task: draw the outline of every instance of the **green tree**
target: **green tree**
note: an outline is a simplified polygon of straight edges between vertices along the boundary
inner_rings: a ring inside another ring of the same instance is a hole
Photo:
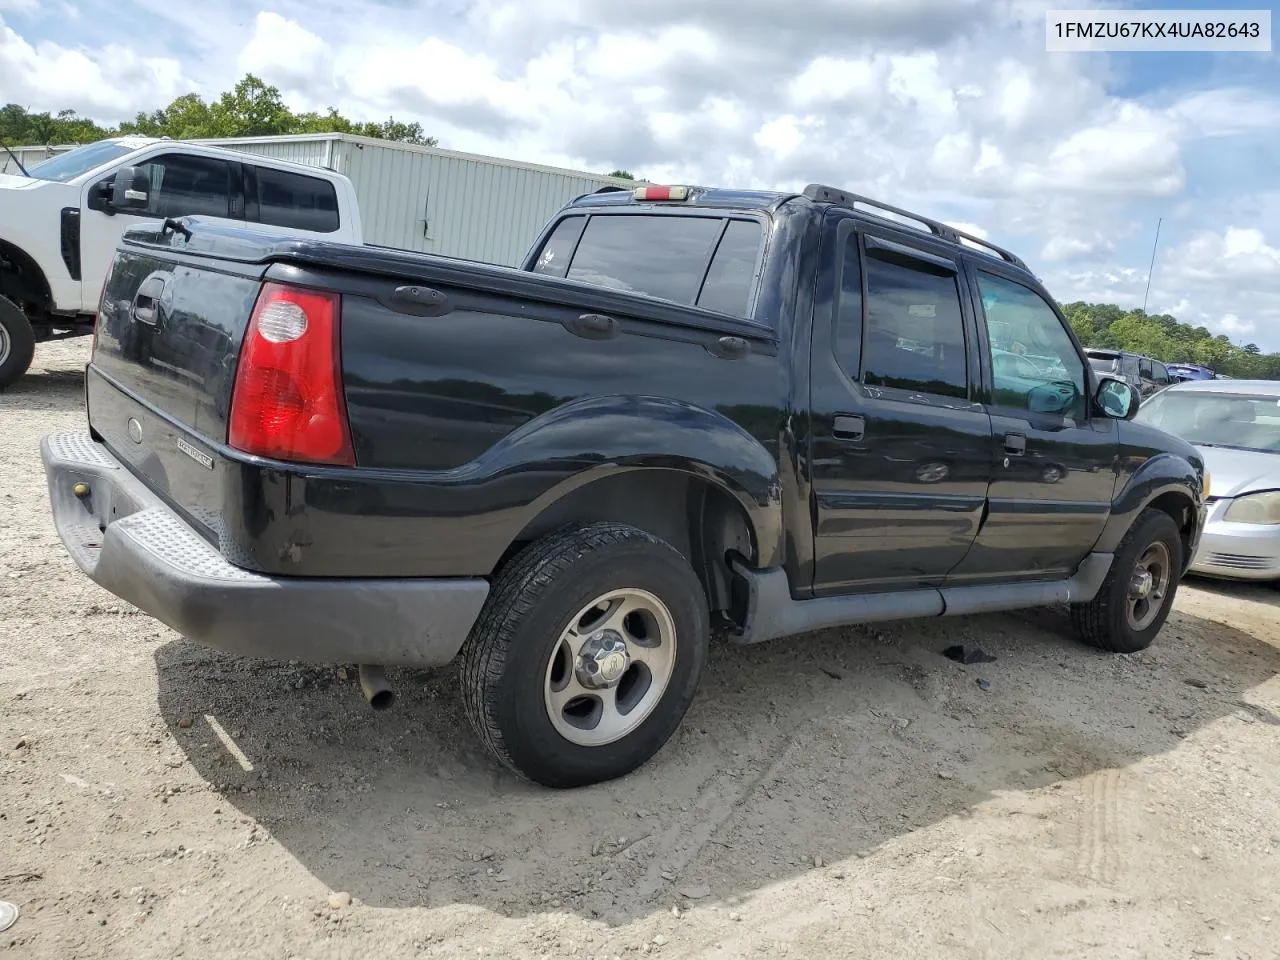
[[[258,77],[248,73],[231,91],[224,92],[216,103],[210,106],[209,113],[216,133],[210,135],[233,137],[279,135],[289,133],[296,119],[284,103],[278,87],[265,85]]]
[[[16,103],[0,107],[0,137],[10,144],[84,143],[119,134],[136,134],[177,139],[201,139],[334,132],[407,143],[435,146],[439,141],[426,135],[420,123],[400,121],[392,117],[382,121],[353,121],[332,108],[322,112],[293,113],[284,101],[279,89],[248,73],[233,88],[208,103],[195,92],[182,95],[163,108],[137,114],[133,120],[121,123],[118,128],[105,128],[68,110],[55,115],[31,113]]]
[[[1151,356],[1164,362],[1190,362],[1200,364],[1232,377],[1258,379],[1280,379],[1280,353],[1264,354],[1256,344],[1236,345],[1225,335],[1214,335],[1204,326],[1192,327],[1167,314],[1149,316],[1141,310],[1124,310],[1117,305],[1073,302],[1062,305],[1062,310],[1080,340],[1087,346],[1120,349]]]
[[[629,180],[635,180],[637,179],[630,171],[619,169],[615,169],[606,175],[610,177]]]
[[[34,114],[18,104],[9,103],[0,108],[0,139],[11,145],[41,145],[88,142],[109,136],[109,131],[71,110],[63,110],[54,115],[47,112]]]
[[[139,113],[134,121],[121,124],[119,132],[123,134],[133,133],[156,137],[167,136],[177,139],[194,139],[213,136],[214,122],[210,107],[197,94],[191,93],[177,98],[165,108],[148,114]]]

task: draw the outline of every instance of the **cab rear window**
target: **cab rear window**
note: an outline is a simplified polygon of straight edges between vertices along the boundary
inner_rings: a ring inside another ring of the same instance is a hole
[[[644,215],[568,216],[558,224],[544,246],[534,268],[535,273],[585,282],[689,305],[695,305],[724,314],[746,318],[750,314],[764,233],[759,221],[719,217]]]

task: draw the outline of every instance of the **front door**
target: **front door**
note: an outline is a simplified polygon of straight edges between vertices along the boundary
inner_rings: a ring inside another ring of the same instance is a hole
[[[1038,291],[994,265],[973,266],[970,272],[970,290],[976,302],[990,399],[994,467],[988,497],[989,514],[971,551],[947,580],[952,583],[989,579],[1057,579],[1070,575],[1096,542],[1108,517],[1115,486],[1118,449],[1116,420],[1091,415],[1086,361],[1067,331],[1066,322]]]
[[[219,217],[239,216],[240,196],[238,167],[220,159],[181,153],[167,153],[145,160],[139,166],[148,173],[149,187],[147,207],[143,210],[109,214],[89,207],[89,194],[98,187],[97,183],[86,186],[81,205],[82,302],[84,311],[96,310],[101,287],[123,233],[131,226],[160,218],[196,215]]]
[[[980,524],[992,466],[990,418],[971,393],[978,369],[968,297],[961,298],[959,270],[947,247],[876,228],[858,227],[855,220],[831,212],[823,242],[821,276],[831,276],[829,296],[817,297],[812,331],[810,381],[811,417],[810,458],[815,502],[815,593],[902,589],[938,583],[968,552]]]

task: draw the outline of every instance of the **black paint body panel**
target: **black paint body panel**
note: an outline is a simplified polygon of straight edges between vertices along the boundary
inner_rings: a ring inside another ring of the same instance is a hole
[[[999,442],[1009,424],[990,403],[990,371],[970,353],[971,397],[943,404],[850,381],[830,359],[833,268],[821,245],[830,207],[795,198],[745,196],[737,215],[760,221],[767,237],[751,318],[741,319],[644,296],[502,267],[382,249],[266,236],[190,218],[190,234],[137,227],[126,237],[111,278],[87,385],[90,426],[118,458],[235,564],[274,575],[330,577],[486,577],[524,530],[554,503],[596,481],[639,471],[665,471],[704,481],[733,500],[748,524],[755,567],[783,567],[793,597],[1068,576],[1091,551],[1112,551],[1139,510],[1170,491],[1198,505],[1200,461],[1187,445],[1136,424],[1091,420],[1065,433],[1028,424],[1028,457],[1003,469]],[[260,283],[268,279],[337,291],[341,296],[341,367],[357,467],[308,467],[251,457],[227,447],[227,422],[241,342]],[[857,227],[953,257],[944,245],[898,227]],[[836,436],[836,416],[864,416],[869,427],[860,441]],[[975,304],[962,295],[968,341],[979,345]],[[137,296],[147,283],[161,292],[153,301]]]
[[[314,266],[306,243],[288,241],[239,256],[243,237],[194,223],[192,242],[154,234],[126,249],[109,284],[110,310],[88,376],[90,424],[113,452],[235,562],[260,572],[298,576],[461,576],[489,574],[515,538],[547,506],[586,483],[635,470],[675,471],[705,480],[735,499],[750,524],[755,552],[766,565],[781,563],[783,536],[778,466],[787,390],[774,330],[760,324],[499,267],[326,244],[327,271]],[[304,467],[247,456],[226,446],[227,417],[238,352],[260,278],[337,290],[342,296],[342,367],[357,468]],[[405,281],[432,286],[451,309],[408,312],[393,308]],[[168,279],[150,325],[133,317],[134,294],[154,274]],[[588,309],[617,319],[618,335],[607,340],[577,335],[567,327]],[[715,355],[724,336],[747,344],[735,360]],[[141,427],[142,443],[130,438],[130,418]],[[183,445],[211,458],[205,467]]]

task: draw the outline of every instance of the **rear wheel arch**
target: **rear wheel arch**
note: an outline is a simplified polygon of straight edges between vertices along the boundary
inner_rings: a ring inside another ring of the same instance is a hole
[[[1172,490],[1153,498],[1147,505],[1146,509],[1156,509],[1170,516],[1178,527],[1183,545],[1183,560],[1184,566],[1191,561],[1190,552],[1196,514],[1196,506],[1191,497],[1184,491]]]
[[[0,239],[0,295],[4,295],[25,310],[49,311],[52,307],[52,291],[48,280],[37,261],[22,249],[11,242]]]
[[[726,557],[735,552],[753,562],[761,555],[761,541],[768,534],[759,530],[737,494],[705,477],[676,469],[644,468],[611,474],[582,484],[546,505],[517,535],[494,570],[500,570],[527,545],[568,526],[596,522],[627,524],[661,539],[683,554],[697,572],[712,611],[731,609],[733,577]]]

